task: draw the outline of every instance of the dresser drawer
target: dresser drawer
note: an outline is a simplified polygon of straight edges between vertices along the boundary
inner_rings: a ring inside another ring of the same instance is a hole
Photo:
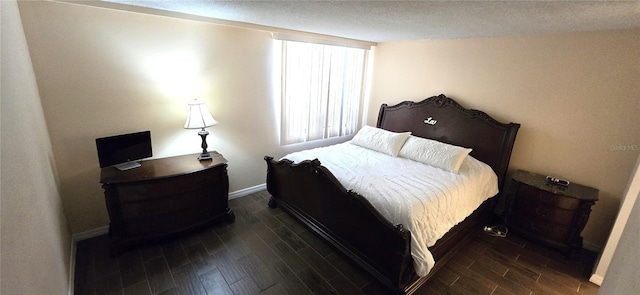
[[[166,213],[179,211],[190,208],[202,206],[214,208],[214,199],[209,190],[203,189],[199,189],[195,191],[186,193],[181,193],[157,199],[132,202],[121,203],[121,211],[123,219],[128,219],[148,216],[161,215]]]
[[[196,188],[206,187],[208,186],[224,184],[228,182],[226,173],[218,168],[215,168],[191,174],[165,178],[165,179],[152,180],[142,183],[135,183],[119,185],[115,189],[120,202],[133,202],[158,199],[166,198],[166,197],[192,191]]]
[[[537,219],[519,218],[510,218],[509,221],[510,226],[514,228],[517,231],[533,234],[540,238],[547,239],[555,241],[562,243],[566,241],[568,236],[569,230],[568,226],[561,225]]]
[[[515,201],[518,202],[532,203],[536,203],[544,205],[551,207],[555,207],[564,209],[569,210],[575,210],[578,208],[581,201],[575,198],[567,197],[562,195],[556,194],[549,192],[540,190],[525,184],[521,184],[516,194],[517,196]]]
[[[164,235],[174,233],[213,219],[217,215],[211,208],[203,207],[189,208],[157,215],[126,220],[125,224],[124,231],[128,236],[142,236],[146,237],[160,235]]]
[[[542,204],[529,198],[519,198],[514,201],[512,209],[512,216],[521,216],[529,218],[552,222],[568,226],[572,224],[577,211],[563,209]]]

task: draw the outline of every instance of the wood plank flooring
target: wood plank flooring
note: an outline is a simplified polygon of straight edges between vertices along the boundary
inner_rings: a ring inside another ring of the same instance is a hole
[[[161,243],[141,246],[113,258],[108,255],[109,241],[106,235],[82,241],[77,244],[74,292],[79,295],[90,294],[237,294],[390,294],[389,290],[374,281],[371,276],[352,264],[281,210],[267,208],[268,193],[264,191],[229,201],[237,219],[231,224],[223,223]],[[479,231],[479,235],[415,294],[597,294],[598,287],[588,282],[596,254],[583,251],[582,257],[575,261],[568,260],[555,251],[526,241],[513,235],[506,238],[490,237]]]

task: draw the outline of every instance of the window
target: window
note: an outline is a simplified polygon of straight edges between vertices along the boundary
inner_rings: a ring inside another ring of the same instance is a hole
[[[282,60],[283,78],[282,76],[281,144],[284,145],[353,134],[357,131],[358,124],[362,109],[364,76],[367,53],[364,49],[290,41],[283,41]]]

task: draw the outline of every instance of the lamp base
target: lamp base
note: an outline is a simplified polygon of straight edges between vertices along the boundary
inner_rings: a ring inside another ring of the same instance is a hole
[[[204,152],[200,154],[198,158],[199,161],[211,160],[212,158],[211,154],[208,152],[204,153]]]
[[[212,158],[210,154],[207,150],[208,146],[206,142],[206,138],[209,133],[209,132],[204,129],[204,126],[201,131],[198,132],[198,135],[202,138],[202,142],[201,146],[202,148],[202,152],[198,158],[198,160],[202,161],[209,160]]]

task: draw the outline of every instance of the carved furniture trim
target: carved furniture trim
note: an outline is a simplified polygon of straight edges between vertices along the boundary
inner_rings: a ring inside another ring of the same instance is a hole
[[[546,244],[564,251],[569,258],[578,258],[583,245],[583,239],[580,235],[588,220],[592,207],[598,199],[598,189],[578,184],[572,182],[567,186],[558,185],[547,182],[545,176],[525,171],[519,170],[512,175],[512,182],[507,195],[507,210],[505,216],[505,222],[511,231],[521,235],[526,238]]]
[[[436,264],[427,277],[418,277],[415,272],[411,255],[411,233],[401,225],[391,224],[362,196],[352,191],[347,191],[331,172],[316,159],[307,160],[296,164],[286,159],[278,161],[267,155],[267,189],[272,196],[269,207],[279,206],[306,225],[322,238],[370,273],[382,283],[401,294],[412,294],[439,268],[457,252],[472,236],[474,226],[486,221],[494,206],[495,197],[486,201],[470,216],[454,228],[429,249],[436,260]],[[492,167],[498,176],[500,186],[505,176],[519,124],[513,123],[506,124],[500,123],[481,111],[465,109],[453,100],[443,95],[430,97],[418,103],[406,101],[393,106],[382,104],[378,118],[377,127],[397,132],[411,131],[414,135],[474,149],[471,155]]]
[[[233,223],[235,215],[228,205],[228,189],[227,160],[220,154],[212,152],[212,160],[198,161],[198,154],[180,156],[143,161],[141,167],[125,171],[121,171],[112,167],[102,168],[101,173],[101,182],[110,219],[109,236],[112,243],[111,254],[116,255],[131,246],[174,236],[222,219]]]

